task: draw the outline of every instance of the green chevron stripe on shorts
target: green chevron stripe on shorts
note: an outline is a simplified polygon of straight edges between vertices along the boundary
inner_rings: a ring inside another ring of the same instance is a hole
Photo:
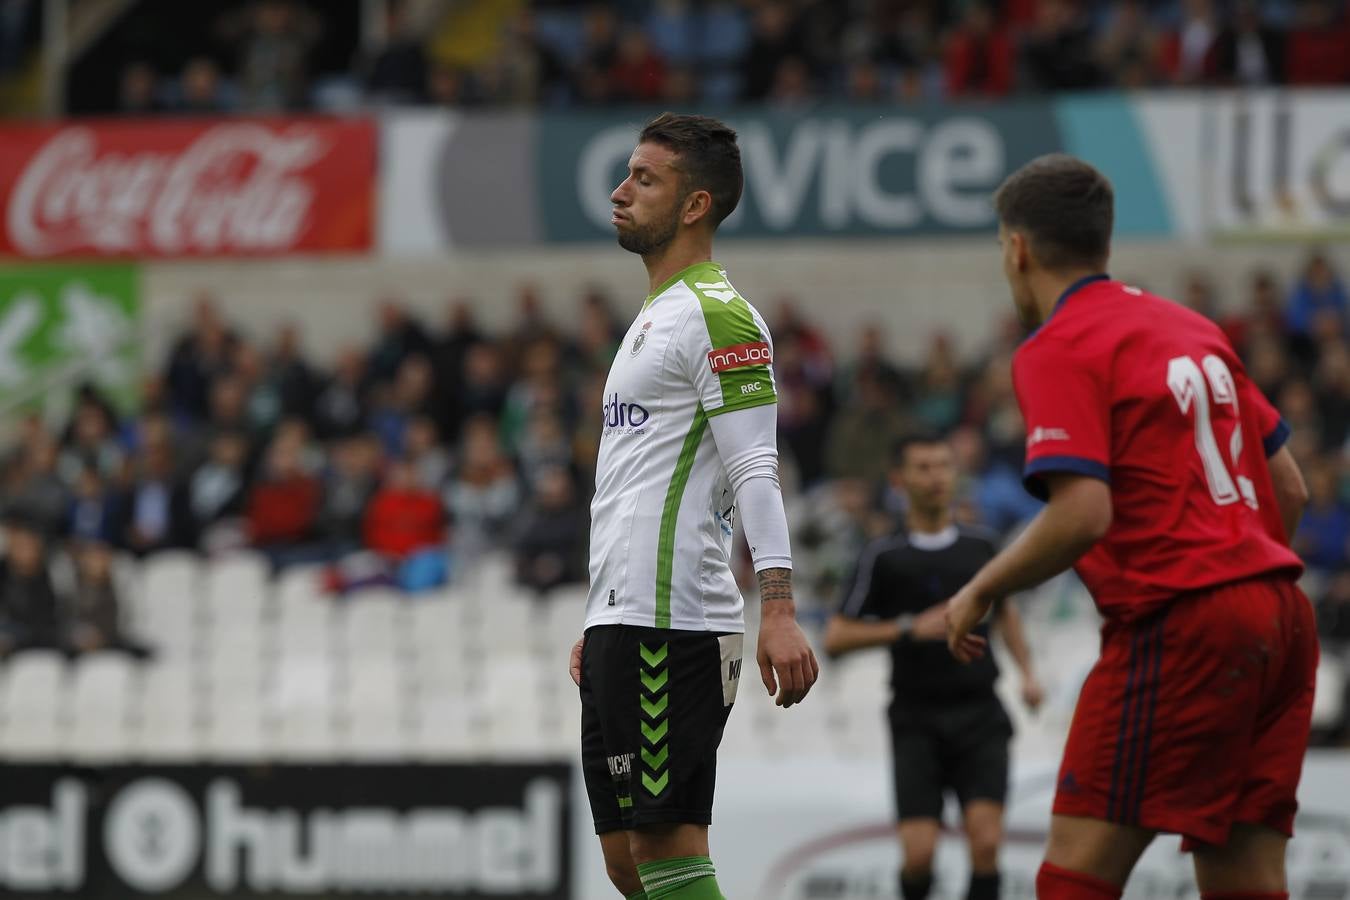
[[[644,690],[639,692],[639,703],[642,714],[640,725],[643,740],[640,744],[641,772],[640,781],[645,790],[653,797],[659,797],[669,785],[669,773],[667,766],[669,754],[668,736],[669,674],[667,666],[669,646],[666,642],[652,647],[639,642],[639,648],[642,666],[638,670]]]

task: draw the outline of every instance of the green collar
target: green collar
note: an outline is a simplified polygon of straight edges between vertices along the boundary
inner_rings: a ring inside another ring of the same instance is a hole
[[[685,268],[671,276],[646,298],[643,307],[644,309],[651,305],[654,300],[663,294],[678,282],[685,280],[688,276],[696,270],[704,268],[715,270],[720,278],[724,271],[720,265],[712,261],[701,261]]]

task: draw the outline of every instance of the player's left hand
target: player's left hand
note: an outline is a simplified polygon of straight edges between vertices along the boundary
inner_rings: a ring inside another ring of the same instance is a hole
[[[1028,674],[1023,676],[1021,683],[1021,694],[1023,702],[1032,713],[1036,712],[1044,701],[1045,693],[1044,689],[1034,674]]]
[[[757,659],[764,685],[771,696],[777,693],[774,704],[786,708],[802,701],[818,678],[819,665],[809,643],[793,615],[785,613],[771,613],[766,609],[759,632]]]
[[[963,589],[947,602],[947,637],[949,649],[957,660],[963,663],[969,663],[984,656],[988,642],[982,637],[971,633],[974,628],[987,614],[991,604],[980,599],[967,589]]]
[[[571,651],[569,663],[569,673],[575,684],[579,687],[580,685],[582,670],[582,654],[584,642],[584,636],[574,644]]]

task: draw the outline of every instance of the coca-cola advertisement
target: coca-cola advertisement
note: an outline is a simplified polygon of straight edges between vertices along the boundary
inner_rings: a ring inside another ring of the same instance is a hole
[[[377,131],[370,120],[228,120],[108,122],[37,126],[0,127],[0,254],[25,258],[263,256],[296,253],[359,252],[372,247]]]

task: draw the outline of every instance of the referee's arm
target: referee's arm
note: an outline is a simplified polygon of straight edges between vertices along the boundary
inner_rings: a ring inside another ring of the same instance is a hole
[[[902,627],[898,619],[882,620],[875,619],[877,591],[879,546],[875,544],[865,551],[841,603],[840,610],[832,616],[828,623],[824,639],[825,652],[831,657],[837,657],[857,650],[893,644],[902,636]]]
[[[1029,644],[1026,637],[1020,612],[1011,598],[1007,598],[1000,604],[996,620],[998,630],[1008,651],[1019,671],[1022,700],[1027,707],[1033,711],[1037,710],[1044,698],[1044,691],[1035,673]]]

